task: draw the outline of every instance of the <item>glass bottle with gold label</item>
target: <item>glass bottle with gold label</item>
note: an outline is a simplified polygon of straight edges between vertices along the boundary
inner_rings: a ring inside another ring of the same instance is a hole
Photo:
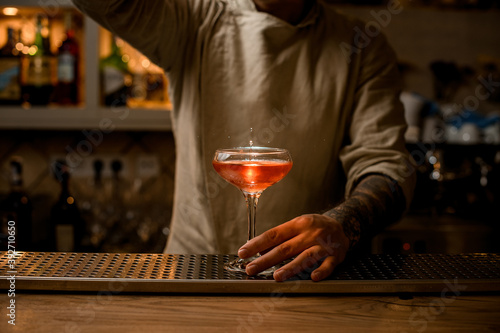
[[[101,89],[104,105],[109,106],[126,106],[129,98],[132,81],[131,75],[127,61],[124,60],[124,56],[121,49],[117,44],[116,36],[111,37],[111,52],[107,57],[100,59],[101,85]]]

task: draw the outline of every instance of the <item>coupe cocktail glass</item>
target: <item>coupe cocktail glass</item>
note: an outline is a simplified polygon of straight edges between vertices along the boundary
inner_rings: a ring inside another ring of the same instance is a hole
[[[220,149],[216,151],[212,163],[214,168],[221,177],[241,190],[246,200],[248,219],[248,241],[255,237],[256,210],[259,197],[265,189],[281,180],[292,168],[292,161],[290,153],[286,149],[262,147],[237,147],[228,149]],[[247,259],[237,259],[229,263],[225,267],[226,270],[237,272],[245,272],[246,265],[258,256],[255,256]],[[260,273],[261,274],[270,274],[274,269],[272,268]]]

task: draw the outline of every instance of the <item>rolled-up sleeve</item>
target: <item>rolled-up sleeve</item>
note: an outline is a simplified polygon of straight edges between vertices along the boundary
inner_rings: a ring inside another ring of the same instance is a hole
[[[404,193],[408,207],[412,199],[416,176],[414,170],[411,158],[405,146],[404,135],[407,126],[404,117],[403,107],[399,99],[401,83],[395,55],[382,34],[371,40],[369,45],[362,50],[356,64],[359,68],[356,92],[354,96],[353,112],[348,133],[347,144],[341,151],[340,158],[347,178],[346,195],[349,196],[357,183],[364,176],[371,173],[385,174],[398,182]]]

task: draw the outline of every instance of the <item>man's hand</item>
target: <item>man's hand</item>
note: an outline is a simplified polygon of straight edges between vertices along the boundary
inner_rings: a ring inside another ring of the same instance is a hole
[[[370,174],[363,178],[358,184],[349,198],[341,204],[322,215],[313,214],[301,216],[279,226],[269,230],[253,239],[240,248],[238,254],[240,258],[245,259],[259,253],[263,256],[256,259],[246,267],[247,274],[254,275],[293,256],[297,256],[294,260],[274,272],[274,280],[283,281],[323,260],[320,266],[312,272],[311,277],[312,281],[319,281],[329,276],[337,265],[343,261],[348,250],[353,248],[361,238],[371,236],[400,218],[406,206],[406,201],[402,190],[398,184],[386,175]]]
[[[341,223],[333,218],[323,215],[311,214],[301,216],[267,231],[251,240],[241,247],[238,253],[240,258],[245,259],[259,253],[263,254],[246,267],[247,275],[254,275],[264,270],[292,257],[297,256],[294,260],[274,272],[274,280],[283,281],[312,266],[323,259],[321,265],[311,273],[312,281],[319,281],[329,276],[337,265],[343,261],[349,246],[349,240],[344,233]]]

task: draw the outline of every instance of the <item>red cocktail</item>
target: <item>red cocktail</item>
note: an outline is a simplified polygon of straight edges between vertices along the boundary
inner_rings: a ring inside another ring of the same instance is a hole
[[[292,160],[288,151],[284,149],[261,147],[238,147],[240,148],[222,149],[217,150],[212,163],[214,168],[222,178],[237,187],[242,191],[246,201],[248,214],[248,240],[252,239],[255,235],[255,216],[258,200],[260,196],[265,189],[281,180],[292,168]],[[230,271],[245,272],[245,266],[255,258],[244,259],[238,259],[226,265],[225,268]],[[269,274],[273,272],[272,268],[259,274]]]
[[[244,192],[253,193],[263,192],[266,188],[281,180],[290,170],[293,162],[289,161],[274,160],[254,161],[239,160],[218,162],[214,160],[213,165],[218,174],[230,183],[234,185]]]

